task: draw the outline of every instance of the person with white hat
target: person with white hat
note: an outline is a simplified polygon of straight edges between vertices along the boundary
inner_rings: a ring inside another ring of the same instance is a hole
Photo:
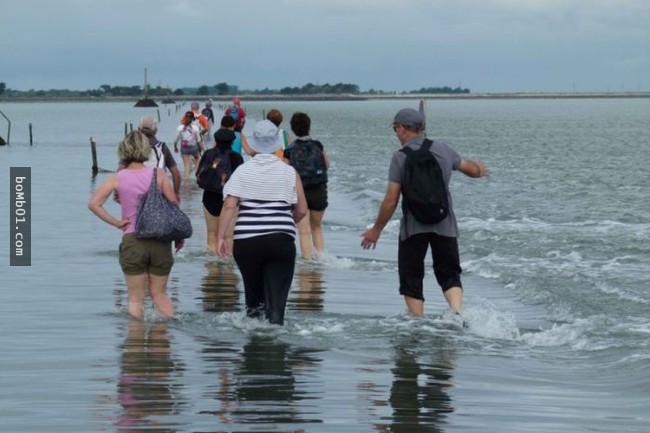
[[[283,325],[287,298],[293,279],[296,255],[296,224],[307,214],[307,205],[300,177],[294,169],[275,156],[274,152],[282,146],[283,139],[277,127],[269,120],[257,122],[248,141],[254,156],[235,170],[223,189],[224,202],[222,209],[217,241],[217,253],[224,258],[232,253],[242,275],[245,292],[246,314],[250,317],[266,318],[270,323]],[[227,229],[237,213],[232,251],[228,250]]]

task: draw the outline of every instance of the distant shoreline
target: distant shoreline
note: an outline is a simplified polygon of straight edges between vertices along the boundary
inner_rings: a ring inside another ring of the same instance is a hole
[[[403,94],[343,95],[333,94],[311,95],[274,95],[242,94],[238,95],[245,101],[355,101],[378,100],[427,99],[436,100],[514,99],[606,99],[629,98],[650,98],[650,92],[502,92],[500,93],[433,94]],[[11,98],[0,98],[0,103],[26,102],[137,102],[137,98],[129,97],[13,97]],[[216,102],[230,102],[233,95],[183,95],[167,97],[174,101],[167,104],[162,102],[164,98],[150,98],[160,105],[166,105],[194,101],[203,101],[209,98]]]

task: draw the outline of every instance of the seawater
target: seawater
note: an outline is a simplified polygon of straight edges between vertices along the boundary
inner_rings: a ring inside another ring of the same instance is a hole
[[[388,162],[399,145],[391,129],[391,118],[399,108],[416,105],[416,101],[314,102],[245,102],[251,125],[271,108],[281,109],[287,122],[294,111],[306,111],[312,118],[312,135],[323,142],[331,158],[330,204],[325,217],[326,254],[319,263],[298,262],[289,301],[286,327],[278,328],[243,317],[241,276],[232,261],[217,259],[206,252],[200,191],[192,179],[182,186],[182,206],[192,219],[196,233],[177,256],[168,287],[180,316],[174,323],[163,323],[149,307],[145,323],[130,321],[125,314],[125,287],[116,258],[120,232],[100,221],[85,208],[89,197],[108,174],[91,175],[90,137],[97,142],[100,168],[113,171],[117,164],[116,147],[127,126],[146,114],[160,115],[159,138],[170,144],[182,110],[172,106],[139,110],[126,103],[3,103],[0,108],[12,121],[11,144],[0,149],[0,237],[5,240],[0,252],[0,366],[0,432],[78,432],[147,430],[165,432],[277,431],[333,432],[409,431],[418,432],[555,432],[559,431],[642,432],[650,422],[650,220],[649,175],[650,99],[527,99],[518,100],[429,100],[427,136],[447,140],[465,157],[482,159],[492,170],[488,179],[469,179],[457,173],[452,177],[452,194],[459,221],[467,329],[461,329],[445,312],[445,304],[430,272],[425,280],[427,318],[409,319],[397,290],[396,240],[399,214],[387,225],[376,250],[362,251],[359,234],[374,220],[386,187]],[[9,167],[30,166],[32,171],[32,267],[9,267]],[[33,124],[33,146],[29,144],[28,123]],[[107,208],[116,214],[118,207],[109,201]]]

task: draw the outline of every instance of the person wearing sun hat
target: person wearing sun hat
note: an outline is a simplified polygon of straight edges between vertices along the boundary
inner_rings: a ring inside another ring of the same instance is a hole
[[[282,146],[283,140],[278,128],[268,119],[256,123],[248,141],[254,156],[235,170],[223,189],[224,200],[218,232],[217,249],[220,256],[225,257],[232,254],[241,272],[244,284],[247,317],[266,318],[272,324],[283,325],[287,298],[293,279],[296,254],[296,224],[307,214],[307,205],[300,177],[294,168],[277,158],[273,153]],[[233,247],[231,252],[227,240],[227,228],[236,215]]]

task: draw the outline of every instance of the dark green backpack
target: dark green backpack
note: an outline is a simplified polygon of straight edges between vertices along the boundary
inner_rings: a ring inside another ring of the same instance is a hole
[[[285,150],[285,155],[288,156],[289,164],[294,167],[300,176],[304,187],[312,187],[322,185],[328,182],[327,168],[322,148],[322,144],[316,140],[297,140]]]

